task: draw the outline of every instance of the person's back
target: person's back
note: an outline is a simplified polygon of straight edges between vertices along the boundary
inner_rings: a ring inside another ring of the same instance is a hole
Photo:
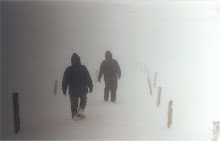
[[[78,100],[80,97],[80,105],[79,110],[80,108],[82,112],[83,111],[86,105],[87,99],[88,87],[90,90],[90,92],[92,92],[93,86],[91,78],[89,73],[86,67],[80,64],[80,58],[75,52],[72,56],[71,61],[72,65],[66,68],[65,72],[64,73],[62,84],[62,89],[64,94],[66,95],[66,91],[68,86],[69,88],[69,93],[71,104],[72,117],[73,117],[77,114],[78,110]]]
[[[77,66],[70,66],[66,69],[65,74],[66,72],[66,77],[67,81],[66,82],[68,83],[69,87],[69,94],[74,95],[79,95],[83,94],[88,93],[88,86],[91,87],[92,87],[92,80],[91,82],[90,78],[86,78],[89,76],[85,74],[89,73],[88,72],[85,66],[81,65]],[[65,83],[64,86],[65,88]]]
[[[118,78],[118,70],[117,65],[118,67],[117,63],[118,64],[116,60],[112,59],[108,59],[110,60],[104,60],[103,63],[104,80],[106,81],[111,80],[117,80]]]
[[[119,80],[117,79],[121,77],[121,71],[117,61],[114,59],[112,59],[112,55],[110,51],[107,51],[105,55],[105,59],[106,58],[102,63],[100,67],[99,76],[98,75],[99,81],[104,73],[104,79],[105,81],[114,80]]]
[[[107,51],[105,55],[105,59],[106,58],[102,63],[100,67],[98,79],[99,83],[101,80],[102,75],[104,74],[105,87],[104,100],[107,101],[109,96],[109,91],[111,91],[111,101],[114,102],[115,102],[116,98],[117,82],[119,77],[120,80],[121,74],[121,70],[118,63],[115,59],[112,59],[112,55],[110,51]]]

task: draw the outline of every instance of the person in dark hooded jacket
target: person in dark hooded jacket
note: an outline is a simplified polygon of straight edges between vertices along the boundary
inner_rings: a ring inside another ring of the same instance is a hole
[[[120,67],[118,63],[115,59],[112,59],[112,53],[109,51],[107,51],[105,55],[105,59],[106,58],[101,64],[98,77],[98,81],[101,82],[101,78],[104,73],[105,88],[104,91],[104,100],[107,101],[108,101],[109,95],[109,91],[111,91],[111,102],[115,102],[116,98],[116,93],[117,89],[118,79],[120,79],[121,75],[121,71]]]
[[[72,118],[75,118],[77,114],[82,114],[84,110],[86,105],[87,99],[88,87],[91,93],[93,89],[93,85],[92,80],[89,73],[87,69],[84,65],[81,65],[80,58],[76,53],[73,53],[71,60],[72,65],[66,68],[66,69],[63,76],[62,85],[63,94],[66,95],[67,86],[69,89],[69,93],[71,105]],[[80,98],[80,104],[78,107],[78,101]]]

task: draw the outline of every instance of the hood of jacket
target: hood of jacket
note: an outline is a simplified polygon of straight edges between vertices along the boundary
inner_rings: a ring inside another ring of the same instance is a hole
[[[112,53],[110,51],[106,51],[105,56],[106,60],[112,59]]]
[[[80,57],[75,53],[74,52],[71,58],[71,62],[72,66],[77,66],[81,65]]]

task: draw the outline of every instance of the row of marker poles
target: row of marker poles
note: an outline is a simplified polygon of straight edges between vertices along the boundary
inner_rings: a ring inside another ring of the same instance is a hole
[[[167,127],[170,128],[172,123],[173,107],[172,109],[173,104],[173,100],[170,100],[168,104],[168,118]],[[216,122],[213,122],[214,127],[213,132],[213,136],[212,141],[218,141],[218,137],[220,133],[220,121]],[[151,82],[149,76],[149,69],[147,69],[148,81],[149,89],[151,97],[152,95],[152,89]],[[163,88],[159,87],[158,88],[158,92],[157,107],[159,107],[161,99],[161,89]],[[156,86],[157,76],[157,72],[155,72],[154,77],[154,83],[153,87],[155,88]],[[145,64],[144,72],[146,73],[146,66]]]
[[[12,96],[13,100],[13,108],[14,124],[14,131],[16,135],[19,132],[20,128],[20,124],[19,107],[19,93],[15,92]],[[168,120],[167,127],[170,128],[172,123],[172,115],[173,111],[172,106],[173,106],[173,102],[174,101],[170,100],[168,106]],[[220,122],[213,122],[214,126],[213,134],[213,138],[212,141],[216,141],[218,140],[218,136],[220,132]],[[159,107],[161,100],[161,87],[158,87],[158,92],[157,107]],[[148,74],[148,81],[150,92],[151,97],[152,95],[152,91],[151,82],[149,76],[149,68],[147,72]],[[57,88],[58,82],[59,81],[55,80],[54,91],[54,95],[58,94],[57,93]],[[154,88],[156,87],[157,73],[157,71],[154,76]],[[98,72],[97,70],[96,73],[96,77],[97,79]]]
[[[170,128],[172,123],[173,107],[172,109],[173,104],[173,100],[170,100],[168,104],[168,118],[167,127]],[[162,88],[158,86],[158,94],[157,103],[157,107],[159,107],[161,102],[161,96]],[[148,84],[149,88],[150,95],[152,96],[152,87],[149,75],[149,69],[147,69]],[[157,72],[155,72],[154,77],[154,82],[153,86],[154,88],[156,87],[157,77]]]

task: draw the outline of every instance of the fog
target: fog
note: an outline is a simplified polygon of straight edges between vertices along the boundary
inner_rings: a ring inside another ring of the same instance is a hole
[[[109,1],[105,2],[97,1],[34,1],[30,2],[20,1],[9,2],[3,1],[1,5],[1,139],[35,139],[44,140],[49,139],[68,140],[94,140],[98,139],[105,140],[140,140],[201,140],[208,141],[212,139],[213,121],[220,121],[219,95],[220,91],[220,56],[219,40],[220,34],[220,16],[218,4],[214,2],[159,2],[145,1],[139,2]],[[75,52],[80,56],[82,64],[86,66],[92,78],[94,86],[94,91],[88,94],[88,100],[85,112],[87,118],[76,122],[71,120],[70,105],[69,97],[62,95],[61,84],[64,71],[71,63],[71,56]],[[116,104],[104,102],[104,80],[96,84],[96,70],[98,70],[107,50],[111,51],[114,59],[118,61],[122,71],[122,76],[119,81]],[[21,129],[16,136],[13,130],[13,111],[12,92],[19,92]],[[173,100],[173,121],[171,128],[167,128],[168,104],[169,100]],[[153,87],[155,71],[157,74],[156,88],[152,87],[153,93],[151,97],[148,85],[148,73]],[[158,87],[162,87],[160,107],[156,107]],[[54,81],[58,79],[58,93],[54,95]]]

